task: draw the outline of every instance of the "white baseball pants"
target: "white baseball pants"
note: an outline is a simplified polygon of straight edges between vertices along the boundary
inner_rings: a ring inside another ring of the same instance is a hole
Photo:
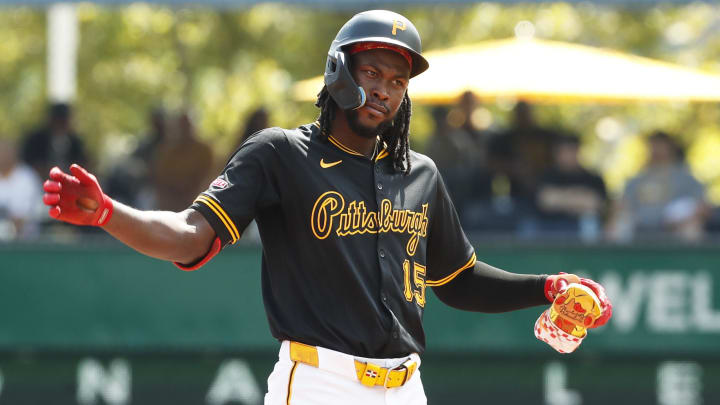
[[[372,363],[383,367],[394,368],[405,362],[409,358],[389,359],[372,359],[352,356],[320,347],[320,368],[299,362],[295,362],[290,359],[288,340],[281,344],[278,361],[268,379],[268,390],[264,401],[265,405],[427,405],[419,370],[415,371],[411,377],[403,386],[391,388],[381,386],[367,387],[359,382],[355,369],[354,360]],[[413,353],[412,357],[420,365],[419,357]]]

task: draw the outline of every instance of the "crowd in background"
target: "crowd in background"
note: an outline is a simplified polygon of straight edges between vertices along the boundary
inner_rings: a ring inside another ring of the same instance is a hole
[[[715,212],[708,201],[705,186],[694,177],[685,162],[683,149],[675,137],[658,129],[645,137],[649,157],[643,169],[628,181],[619,197],[611,198],[601,175],[582,165],[579,156],[581,143],[578,135],[562,129],[544,128],[535,121],[531,104],[520,102],[514,107],[512,122],[508,128],[492,131],[475,129],[472,117],[476,102],[472,94],[466,93],[453,111],[440,106],[432,113],[436,123],[436,131],[426,152],[436,162],[452,195],[464,228],[476,236],[510,235],[514,237],[547,240],[552,238],[581,240],[585,242],[605,241],[622,243],[634,240],[672,239],[692,242],[701,240],[717,229]]]
[[[532,105],[525,102],[516,103],[511,124],[503,129],[477,129],[472,116],[477,109],[477,101],[471,93],[465,93],[455,108],[435,107],[432,112],[436,130],[423,151],[435,161],[448,187],[465,230],[474,238],[505,236],[514,238],[576,240],[587,242],[605,241],[622,243],[640,239],[666,239],[698,241],[719,230],[716,212],[707,199],[704,185],[693,176],[685,163],[683,148],[673,136],[659,130],[647,135],[648,160],[644,168],[627,182],[621,195],[614,199],[610,197],[601,175],[583,166],[579,158],[581,142],[577,134],[538,125],[534,118]],[[129,156],[100,177],[105,191],[118,201],[143,209],[184,210],[221,170],[222,165],[210,146],[197,136],[192,114],[186,110],[171,114],[160,108],[150,111],[147,132]],[[73,162],[94,169],[93,161],[88,155],[81,136],[74,130],[71,107],[66,104],[50,105],[46,122],[26,134],[18,143],[0,139],[0,240],[31,240],[60,227],[66,234],[78,230],[48,219],[42,202],[42,181],[52,166],[66,168]],[[251,134],[270,125],[267,112],[261,107],[251,114],[237,133],[234,147],[238,147]]]

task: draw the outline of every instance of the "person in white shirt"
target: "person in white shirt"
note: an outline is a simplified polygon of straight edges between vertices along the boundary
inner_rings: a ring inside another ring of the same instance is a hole
[[[42,205],[38,203],[42,196],[42,182],[31,167],[19,161],[15,142],[0,138],[0,240],[5,241],[31,238],[37,235],[39,223],[43,213]]]

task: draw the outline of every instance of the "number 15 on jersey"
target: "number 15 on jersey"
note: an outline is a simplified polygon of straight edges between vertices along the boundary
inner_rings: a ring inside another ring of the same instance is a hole
[[[412,302],[413,298],[419,306],[424,308],[425,304],[425,293],[426,285],[425,283],[426,267],[420,264],[406,259],[403,263],[404,279],[404,294],[405,298],[408,302]]]

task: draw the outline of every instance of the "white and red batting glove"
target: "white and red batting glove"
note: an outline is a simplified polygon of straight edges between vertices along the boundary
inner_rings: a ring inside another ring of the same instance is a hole
[[[108,196],[104,194],[95,176],[89,173],[77,164],[73,164],[70,168],[72,175],[65,173],[57,167],[53,167],[49,173],[49,178],[43,185],[45,193],[42,201],[50,207],[48,214],[52,217],[59,220],[77,225],[103,226],[109,221],[113,213],[113,202]]]
[[[582,342],[586,335],[586,329],[599,327],[607,323],[612,315],[612,305],[603,287],[591,279],[581,278],[572,274],[561,273],[547,277],[545,285],[545,295],[553,305],[541,314],[535,324],[534,331],[537,338],[547,343],[557,351],[561,353],[569,353],[574,351]],[[563,311],[563,305],[566,309],[570,303],[575,304],[562,315],[569,316],[576,316],[575,323],[571,323],[561,315],[558,315],[558,311]],[[579,323],[578,327],[574,327]]]

